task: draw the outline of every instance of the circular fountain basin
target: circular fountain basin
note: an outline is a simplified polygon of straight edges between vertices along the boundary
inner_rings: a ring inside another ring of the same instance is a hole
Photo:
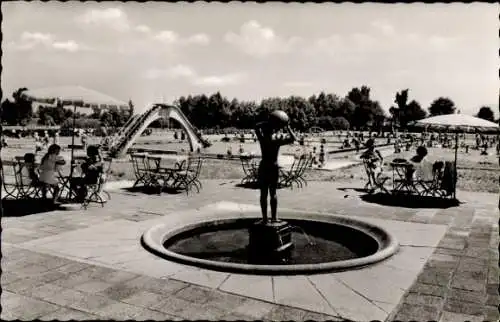
[[[382,228],[371,223],[342,216],[296,211],[280,211],[279,217],[295,227],[292,237],[294,245],[290,259],[287,264],[272,265],[252,264],[248,262],[247,250],[248,240],[248,228],[260,218],[258,211],[241,213],[231,213],[195,218],[182,225],[161,224],[151,228],[142,235],[142,245],[153,253],[166,259],[180,263],[219,271],[258,274],[301,274],[327,272],[343,270],[369,265],[384,260],[397,252],[399,246],[395,237]]]

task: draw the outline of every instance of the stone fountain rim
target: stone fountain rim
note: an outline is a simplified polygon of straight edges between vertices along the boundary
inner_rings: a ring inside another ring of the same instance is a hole
[[[256,210],[249,210],[238,213],[227,213],[214,210],[209,213],[205,213],[203,217],[194,217],[181,224],[176,223],[157,224],[146,231],[141,238],[141,244],[148,251],[162,258],[183,264],[211,270],[235,273],[279,275],[288,275],[324,273],[358,268],[379,262],[395,254],[399,249],[399,244],[395,236],[383,228],[379,226],[361,219],[356,219],[338,215],[296,210],[281,210],[279,220],[297,220],[321,222],[343,226],[359,231],[373,238],[379,245],[379,250],[375,253],[368,256],[347,260],[310,264],[278,265],[265,265],[230,263],[201,259],[183,255],[170,251],[163,246],[165,241],[181,233],[197,228],[208,226],[218,222],[226,223],[243,219],[261,219],[260,212]]]

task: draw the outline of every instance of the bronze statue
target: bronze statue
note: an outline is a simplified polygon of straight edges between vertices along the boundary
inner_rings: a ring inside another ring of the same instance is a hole
[[[260,144],[261,152],[261,160],[258,172],[258,179],[260,190],[260,202],[264,225],[268,221],[267,214],[267,202],[268,192],[270,195],[271,217],[271,222],[277,222],[277,196],[276,192],[279,180],[279,169],[278,160],[279,150],[282,145],[292,144],[297,139],[289,125],[289,119],[286,113],[280,110],[276,110],[270,114],[268,120],[257,124],[255,128],[255,131]],[[281,139],[272,136],[285,127],[289,136]]]

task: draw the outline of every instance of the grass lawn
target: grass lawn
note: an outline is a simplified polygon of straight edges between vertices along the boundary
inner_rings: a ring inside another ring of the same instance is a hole
[[[458,158],[458,186],[459,190],[499,193],[498,175],[500,168],[498,164],[498,158],[491,149],[489,156],[480,156],[478,150],[470,150],[468,155],[463,151],[459,151]],[[240,160],[227,160],[205,159],[201,174],[201,179],[232,179],[239,180],[244,176]],[[305,174],[307,179],[313,181],[356,181],[365,180],[366,176],[363,166],[360,165],[332,171],[310,170]],[[115,161],[111,170],[111,180],[135,180],[131,163],[127,161]],[[10,140],[16,148],[7,148],[2,150],[2,160],[10,159],[16,155],[22,155],[27,152],[32,152],[33,146],[30,141],[25,139],[17,140]],[[454,149],[429,148],[429,160],[454,160]],[[414,150],[385,157],[385,168],[387,172],[392,173],[389,164],[394,158],[404,158],[409,159],[415,152]],[[179,150],[188,148],[188,143],[167,143],[165,149]],[[214,148],[222,153],[227,147],[226,143],[217,142]],[[258,149],[253,142],[244,144],[246,151]],[[138,144],[148,148],[146,137],[142,137]],[[290,152],[300,149],[298,145],[287,147]],[[344,159],[352,159],[352,156],[338,156]],[[68,143],[64,141],[60,143],[64,147]],[[233,153],[237,153],[237,149],[233,149]],[[67,149],[63,154],[68,155]],[[76,153],[83,154],[83,150]],[[66,141],[69,138],[61,138]]]

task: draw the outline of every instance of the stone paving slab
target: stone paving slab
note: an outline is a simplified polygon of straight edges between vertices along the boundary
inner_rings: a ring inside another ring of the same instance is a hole
[[[212,217],[232,217],[243,211],[257,211],[258,207],[248,204],[240,204],[224,201],[193,210],[188,210],[141,222],[132,222],[125,220],[116,220],[53,236],[26,242],[18,246],[35,251],[39,251],[60,256],[70,255],[84,262],[105,264],[109,267],[116,267],[132,273],[177,280],[214,289],[220,289],[229,293],[242,295],[323,314],[358,320],[374,315],[382,321],[398,303],[406,289],[410,287],[419,271],[433,251],[432,247],[437,245],[446,230],[444,226],[367,218],[363,220],[379,225],[393,233],[401,242],[402,250],[388,261],[354,271],[329,274],[330,278],[334,278],[336,283],[345,285],[350,298],[361,298],[349,306],[348,302],[335,303],[338,298],[326,297],[308,276],[272,277],[265,283],[266,278],[261,278],[259,284],[252,284],[257,280],[253,277],[246,280],[247,276],[241,274],[231,279],[232,274],[196,268],[174,263],[158,258],[143,249],[139,242],[140,237],[145,230],[159,223],[180,226],[202,219],[207,220]],[[81,273],[77,280],[62,284],[83,291],[92,289],[96,293],[108,286],[105,281],[99,282]],[[392,281],[380,291],[378,284],[387,280]],[[356,309],[363,299],[366,303],[363,310]],[[326,289],[322,292],[332,295],[332,289]],[[377,306],[374,301],[382,303]],[[302,292],[292,292],[298,289]]]
[[[213,287],[219,279],[197,274],[196,269],[178,276],[197,279],[197,285],[169,278],[183,270],[185,266],[174,263],[170,265],[148,253],[134,253],[133,259],[128,253],[133,251],[129,240],[114,246],[121,251],[106,259],[106,251],[97,251],[95,256],[83,251],[88,244],[80,242],[83,257],[73,256],[62,247],[55,251],[55,238],[71,231],[76,232],[106,224],[111,227],[113,222],[120,222],[115,228],[139,235],[153,223],[162,221],[163,217],[191,209],[199,210],[204,207],[232,212],[235,204],[257,204],[259,194],[255,190],[235,188],[237,181],[212,180],[205,182],[201,194],[185,195],[146,195],[121,191],[113,194],[113,198],[106,207],[92,207],[88,210],[57,211],[26,216],[2,218],[2,290],[2,318],[18,318],[23,317],[48,319],[61,316],[89,319],[115,318],[117,311],[123,310],[127,316],[148,317],[154,320],[170,319],[175,320],[206,317],[250,320],[263,319],[324,320],[336,317],[276,303],[273,277],[249,283],[250,287],[242,287],[241,276],[232,273],[220,285]],[[333,279],[315,280],[319,275],[307,276],[307,282],[326,300],[337,316],[355,316],[359,320],[386,316],[387,322],[395,318],[405,320],[471,321],[498,320],[498,196],[494,194],[459,192],[458,197],[465,204],[449,209],[422,209],[400,208],[367,203],[361,200],[358,193],[351,190],[341,192],[336,188],[361,187],[362,183],[310,182],[306,189],[279,190],[280,208],[301,209],[345,215],[400,223],[413,222],[429,227],[445,227],[444,240],[431,228],[430,238],[442,239],[432,246],[423,238],[422,246],[411,245],[411,240],[421,238],[425,233],[425,227],[416,234],[399,229],[398,234],[409,236],[410,242],[401,248],[397,255],[383,262],[369,283],[384,285],[389,281],[404,290],[399,303],[388,294],[370,294],[358,281],[347,284],[341,280],[349,280],[349,274]],[[185,299],[200,301],[200,289],[223,293],[223,297],[210,293],[210,309],[202,309],[203,305]],[[331,288],[339,292],[344,285],[343,297],[330,296]],[[412,265],[405,256],[417,258],[423,265]],[[194,306],[191,311],[176,307],[175,303]],[[280,302],[296,302],[295,295]],[[390,274],[377,281],[376,274]],[[31,250],[22,249],[17,246],[27,244]],[[213,203],[225,198],[232,202]],[[190,291],[176,294],[191,285]],[[235,308],[230,307],[238,304],[242,297],[245,301]],[[401,226],[391,223],[395,232]],[[26,307],[33,307],[32,313],[25,311]],[[408,282],[410,276],[413,272],[414,279]],[[261,293],[262,300],[255,299]],[[140,276],[128,280],[129,276]]]

